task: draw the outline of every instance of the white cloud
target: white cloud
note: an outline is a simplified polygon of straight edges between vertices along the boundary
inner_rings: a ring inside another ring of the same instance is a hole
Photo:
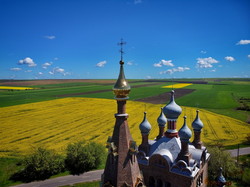
[[[31,70],[27,70],[24,72],[28,72],[28,73],[33,71]]]
[[[200,68],[212,68],[213,66],[212,64],[220,62],[215,59],[211,57],[207,57],[209,58],[197,58],[197,67]]]
[[[190,68],[186,67],[179,67],[177,68],[173,68],[173,71],[176,72],[183,72],[187,70],[190,70]]]
[[[241,40],[237,43],[235,44],[237,45],[243,45],[250,44],[250,40]]]
[[[173,69],[169,69],[166,71],[160,72],[160,74],[173,74],[174,73]]]
[[[134,62],[131,61],[127,62],[127,65],[133,65],[133,63]]]
[[[208,52],[202,50],[201,52],[200,50],[200,53],[205,54]]]
[[[55,36],[51,35],[52,36],[44,36],[44,38],[51,40],[55,39]]]
[[[152,77],[148,75],[147,77],[146,75],[146,79],[152,79]]]
[[[162,67],[162,64],[160,62],[158,63],[153,64],[154,67]]]
[[[216,72],[216,69],[214,69],[209,72]]]
[[[172,60],[165,60],[163,59],[157,63],[153,64],[154,67],[162,67],[163,65],[168,66],[169,66],[173,67],[174,65],[172,62]]]
[[[72,74],[68,72],[66,72],[62,74],[65,75],[63,76],[70,75]]]
[[[30,67],[35,67],[36,65],[34,61],[32,61],[34,60],[29,57],[24,58],[26,59],[20,60],[19,60],[18,64],[21,65],[28,65]]]
[[[170,66],[173,67],[174,66],[172,62],[172,60],[161,60],[162,64],[166,66]]]
[[[246,57],[250,58],[250,54]]]
[[[54,72],[59,73],[64,73],[66,71],[64,69],[57,67],[55,69],[54,67]]]
[[[106,61],[102,61],[98,63],[95,65],[98,67],[104,67],[107,62]]]
[[[142,0],[134,0],[134,4],[138,4],[142,3]]]
[[[231,56],[226,56],[225,58],[226,60],[231,62],[236,60],[235,59],[235,58]]]
[[[54,60],[59,60],[59,58],[57,57],[55,57]]]
[[[40,75],[43,75],[43,73],[41,72],[37,73]]]
[[[183,72],[187,70],[191,70],[190,69],[189,67],[179,67],[175,68],[169,69],[168,70],[160,72],[160,74],[172,74],[176,72]]]
[[[53,64],[51,63],[53,62],[47,62],[43,64],[42,67],[42,68],[46,69]]]
[[[9,70],[14,71],[21,71],[23,69],[19,68],[12,68]]]
[[[51,71],[50,70],[49,74],[53,75],[57,73],[61,73],[64,74],[65,72],[65,70],[61,68],[57,67],[55,68]]]
[[[51,71],[49,73],[50,75],[61,74],[65,76],[68,75],[72,74],[70,73],[65,71],[65,69],[58,67],[55,68]]]

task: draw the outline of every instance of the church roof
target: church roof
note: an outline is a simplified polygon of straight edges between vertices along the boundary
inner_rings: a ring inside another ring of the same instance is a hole
[[[209,155],[207,152],[204,156],[204,150],[206,153],[206,149],[197,149],[191,144],[187,145],[189,146],[189,152],[191,153],[192,157],[190,160],[189,167],[186,162],[182,160],[178,160],[178,154],[180,153],[181,149],[181,142],[180,138],[172,137],[174,138],[168,138],[164,136],[158,140],[149,140],[150,150],[148,156],[144,158],[138,159],[139,164],[148,165],[151,158],[152,158],[156,155],[159,155],[167,161],[171,172],[175,173],[189,177],[195,177],[201,167],[202,157],[205,156],[204,160],[208,160]]]
[[[157,141],[153,144],[151,146],[149,154],[149,157],[155,154],[159,154],[163,156],[169,156],[171,162],[169,162],[170,167],[171,166],[177,157],[181,149],[181,144],[180,139],[175,137],[170,139],[171,138],[163,137]]]

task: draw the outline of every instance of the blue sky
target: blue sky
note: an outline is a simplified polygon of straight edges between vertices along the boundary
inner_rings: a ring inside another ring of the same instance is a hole
[[[125,75],[129,79],[166,78],[195,78],[218,77],[250,77],[250,0],[90,0],[0,0],[0,79],[51,79],[55,78],[72,79],[117,79],[120,58],[118,42],[122,37],[127,43],[124,47]]]

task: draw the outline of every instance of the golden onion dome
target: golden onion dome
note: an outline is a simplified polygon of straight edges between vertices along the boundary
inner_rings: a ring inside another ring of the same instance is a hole
[[[121,59],[120,64],[120,71],[119,76],[113,88],[113,91],[116,96],[116,98],[124,98],[128,97],[130,90],[130,86],[125,78],[124,70],[123,65],[124,63]]]

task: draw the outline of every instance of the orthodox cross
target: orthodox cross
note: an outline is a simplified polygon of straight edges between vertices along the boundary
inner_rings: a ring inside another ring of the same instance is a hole
[[[121,53],[121,61],[123,61],[123,56],[124,52],[123,49],[123,45],[125,45],[127,43],[123,41],[123,39],[121,39],[121,41],[117,44],[121,46],[121,48],[119,52]]]

